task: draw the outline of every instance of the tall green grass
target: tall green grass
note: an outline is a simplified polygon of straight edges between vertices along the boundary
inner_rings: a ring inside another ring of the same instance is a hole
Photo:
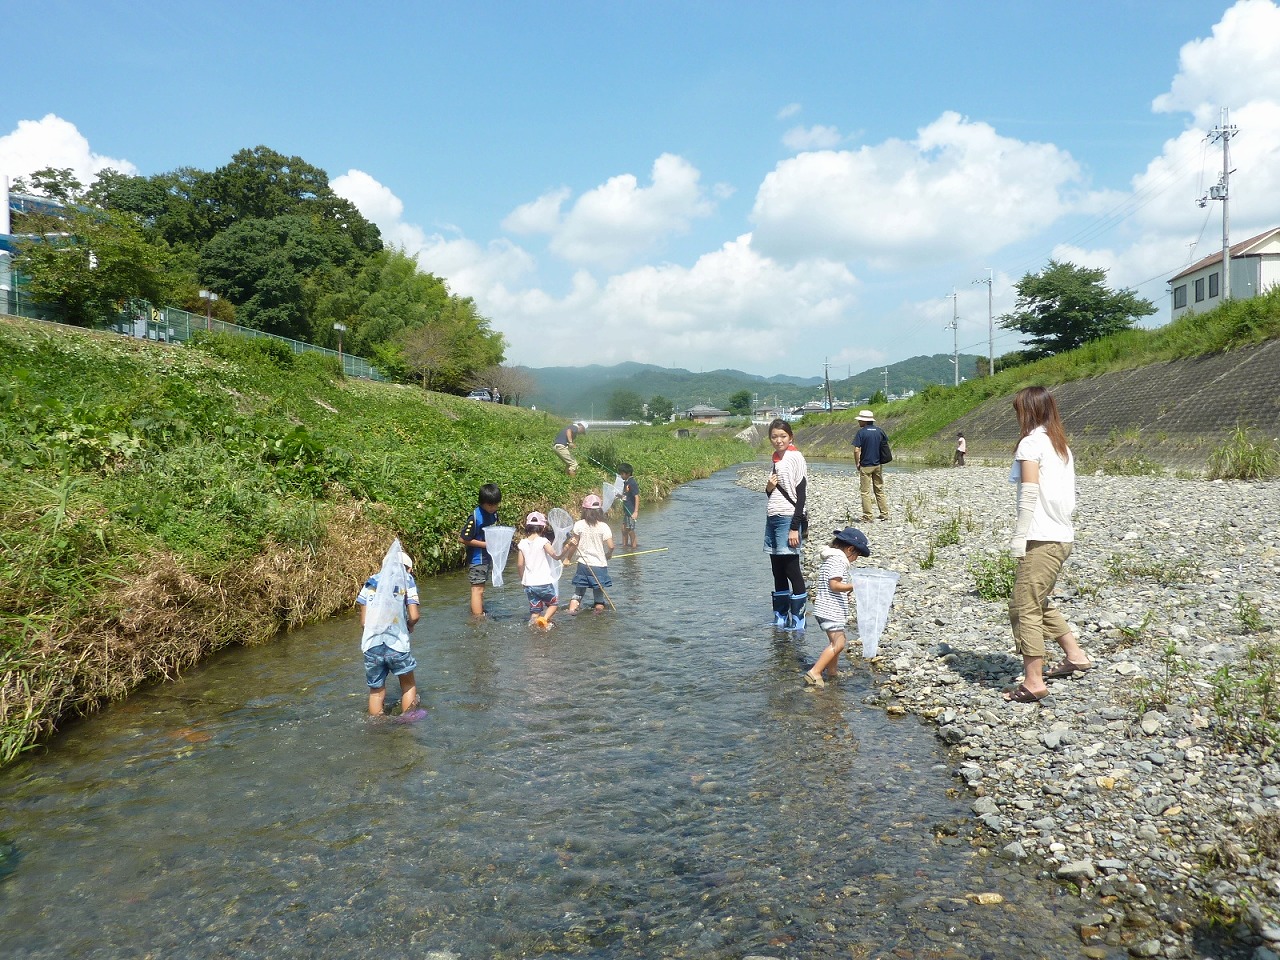
[[[579,451],[590,455],[575,479],[567,476],[551,445],[563,423],[542,413],[425,392],[415,387],[347,380],[325,357],[282,353],[264,341],[209,338],[193,346],[174,346],[26,322],[0,322],[0,763],[31,743],[69,709],[85,709],[151,675],[166,675],[226,642],[236,642],[248,625],[232,607],[252,604],[252,638],[270,636],[274,628],[328,615],[351,601],[351,580],[367,575],[365,555],[397,534],[424,575],[449,569],[463,560],[457,536],[483,483],[497,482],[504,492],[500,515],[510,524],[533,509],[570,506],[614,476],[618,462],[632,462],[646,499],[660,498],[678,483],[755,456],[750,446],[731,440],[677,439],[669,428],[644,428],[585,437]],[[198,618],[207,635],[181,647],[187,617]],[[116,644],[129,663],[126,680],[109,677]],[[145,638],[159,633],[173,648],[154,656]]]

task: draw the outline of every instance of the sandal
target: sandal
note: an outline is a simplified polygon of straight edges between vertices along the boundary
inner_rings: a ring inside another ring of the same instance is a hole
[[[1010,702],[1025,703],[1037,703],[1046,698],[1049,694],[1048,689],[1043,693],[1037,695],[1026,688],[1024,684],[1019,684],[1017,688],[1011,691],[1006,691],[1003,695],[1004,699]]]
[[[1074,678],[1092,669],[1093,664],[1077,664],[1065,659],[1056,665],[1044,671],[1043,675],[1044,679]]]

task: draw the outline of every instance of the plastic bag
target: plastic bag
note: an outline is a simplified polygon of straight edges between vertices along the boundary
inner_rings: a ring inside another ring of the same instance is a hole
[[[381,643],[395,651],[406,652],[410,649],[406,605],[409,578],[404,566],[404,553],[400,542],[397,537],[385,554],[377,579],[377,589],[372,599],[366,604],[365,619],[361,643],[362,651]]]

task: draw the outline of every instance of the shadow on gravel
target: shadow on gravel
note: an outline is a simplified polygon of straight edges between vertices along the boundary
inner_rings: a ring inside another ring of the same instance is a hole
[[[1002,688],[1022,675],[1022,658],[1007,654],[978,654],[945,645],[937,651],[939,658],[954,672],[970,683],[991,688]]]

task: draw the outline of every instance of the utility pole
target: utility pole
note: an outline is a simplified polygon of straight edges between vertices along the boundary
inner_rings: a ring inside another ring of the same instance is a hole
[[[954,385],[958,387],[959,380],[958,365],[958,298],[954,287],[951,297],[953,301],[953,317],[951,323],[947,325],[944,329],[950,329],[953,333],[953,357],[952,357],[954,380]]]
[[[993,328],[993,268],[988,268],[989,278],[983,278],[972,281],[974,283],[982,283],[988,285],[989,342],[988,347],[988,357],[989,361],[988,376],[994,375]]]
[[[829,375],[829,363],[824,361],[824,384],[826,400],[826,407],[827,411],[831,411],[833,407],[831,389]]]
[[[1220,296],[1223,301],[1231,298],[1231,280],[1229,226],[1229,181],[1230,173],[1235,172],[1230,168],[1229,149],[1230,140],[1238,133],[1237,127],[1228,123],[1229,110],[1224,106],[1221,113],[1222,119],[1220,125],[1209,132],[1209,139],[1214,141],[1221,140],[1223,147],[1223,171],[1219,182],[1210,188],[1209,193],[1198,201],[1200,207],[1205,207],[1210,199],[1222,201],[1223,206],[1222,211],[1222,288]]]
[[[884,385],[884,392],[887,401],[889,394],[888,371],[886,366],[883,371]]]

